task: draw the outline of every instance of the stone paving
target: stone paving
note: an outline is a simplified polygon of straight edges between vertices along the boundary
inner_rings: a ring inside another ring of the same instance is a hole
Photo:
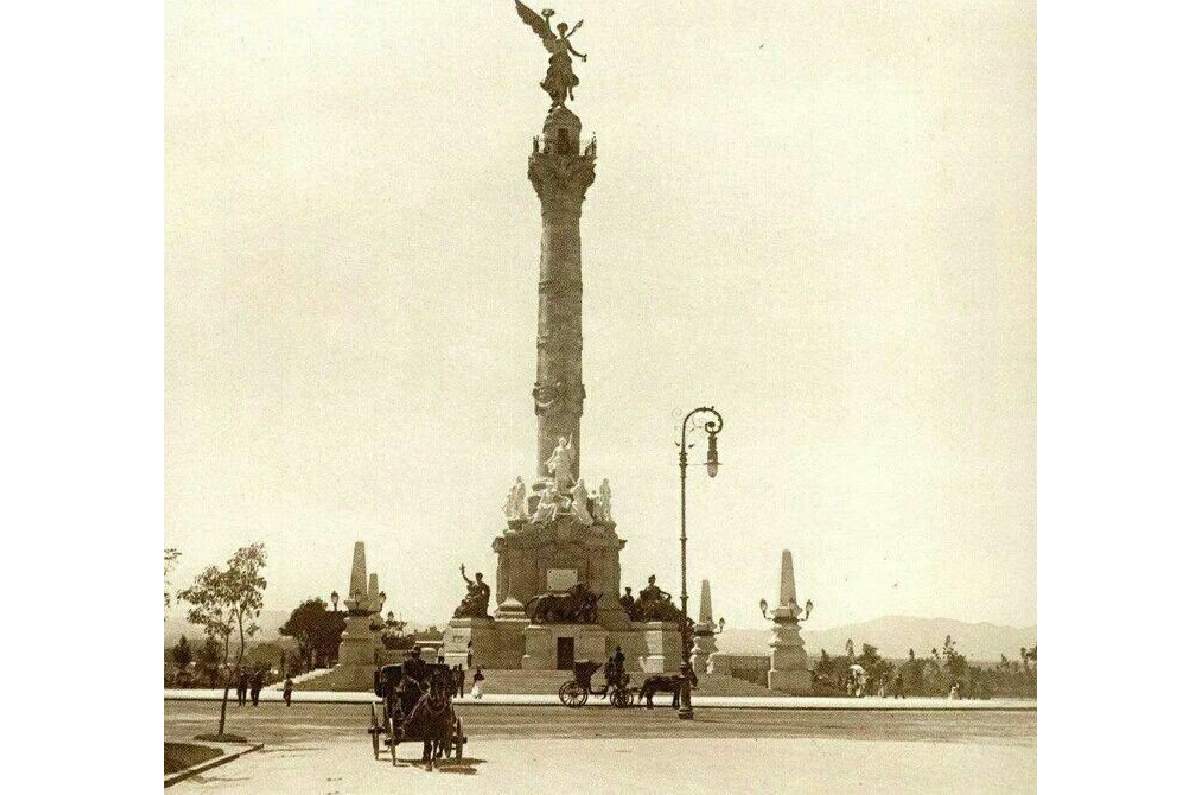
[[[945,698],[915,698],[896,699],[873,696],[861,698],[831,697],[809,697],[705,696],[697,694],[692,697],[696,707],[704,706],[730,708],[832,710],[1036,710],[1036,701],[1023,699],[953,700]],[[455,698],[453,703],[467,706],[561,706],[557,696],[550,694],[485,694],[477,701],[469,696],[463,699]],[[294,691],[292,702],[364,704],[378,701],[372,692]],[[221,701],[222,689],[165,689],[165,700],[198,701]],[[259,694],[262,701],[283,701],[282,691],[264,690]],[[656,704],[670,706],[670,695],[656,697]],[[231,702],[235,698],[231,690]]]
[[[445,762],[433,773],[412,762],[420,746],[406,747],[407,762],[394,769],[388,760],[374,761],[366,740],[345,738],[276,747],[257,752],[173,786],[178,792],[267,793],[342,795],[403,791],[492,793],[515,792],[628,793],[700,792],[943,793],[1023,793],[1036,791],[1036,749],[1030,745],[868,741],[845,739],[798,739],[794,738],[495,740],[469,745],[461,763]]]

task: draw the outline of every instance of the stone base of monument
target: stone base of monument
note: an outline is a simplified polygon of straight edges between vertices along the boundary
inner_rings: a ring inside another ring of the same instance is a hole
[[[673,673],[678,671],[682,656],[682,640],[678,625],[671,622],[635,622],[630,624],[630,630],[610,633],[610,646],[612,650],[620,644],[626,660],[626,670],[648,673]]]
[[[808,668],[808,658],[798,631],[794,626],[777,626],[774,631],[774,638],[771,643],[770,668],[768,672],[768,688],[794,695],[803,695],[813,692],[813,674]]]
[[[601,663],[608,659],[607,642],[608,631],[596,624],[529,624],[524,631],[524,653],[521,660],[520,668],[539,670],[560,668],[566,670],[568,666],[564,655],[570,658],[570,668],[575,661],[593,660]]]
[[[479,666],[491,668],[512,667],[519,661],[522,637],[519,632],[513,633],[510,626],[505,626],[493,618],[452,618],[444,632],[441,653],[448,665]]]

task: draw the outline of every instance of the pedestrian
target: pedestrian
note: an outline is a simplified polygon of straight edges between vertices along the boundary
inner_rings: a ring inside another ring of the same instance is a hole
[[[895,681],[894,686],[893,697],[897,699],[901,698],[905,698],[904,689],[904,682],[902,673],[898,672]]]
[[[292,678],[289,676],[285,679],[283,693],[284,700],[287,707],[290,707],[294,683]]]
[[[468,668],[472,666],[472,661],[473,651],[472,647],[473,641],[468,639],[467,650],[466,667]]]
[[[246,671],[239,670],[237,682],[237,691],[238,701],[240,706],[245,706],[249,681],[249,677]]]
[[[260,694],[263,684],[264,677],[262,670],[257,670],[252,677],[250,685],[252,705],[257,708],[259,702]]]
[[[457,663],[454,668],[454,685],[458,692],[460,698],[465,697],[465,672],[462,663]]]
[[[472,697],[476,700],[481,700],[483,693],[483,682],[485,678],[481,668],[477,666],[473,679]]]

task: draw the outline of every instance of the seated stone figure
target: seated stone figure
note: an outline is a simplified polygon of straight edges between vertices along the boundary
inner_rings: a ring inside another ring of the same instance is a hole
[[[488,606],[490,599],[490,587],[483,580],[482,572],[476,572],[474,583],[465,576],[465,566],[460,566],[460,572],[467,586],[467,592],[460,604],[454,611],[454,618],[488,618]]]
[[[632,596],[630,587],[625,585],[625,594],[618,600],[630,621],[642,621],[641,612],[636,599]]]

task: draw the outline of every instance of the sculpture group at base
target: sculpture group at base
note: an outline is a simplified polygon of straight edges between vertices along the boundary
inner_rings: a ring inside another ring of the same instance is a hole
[[[540,624],[555,623],[596,624],[600,595],[590,591],[581,583],[576,583],[564,593],[548,593],[535,596],[530,600],[526,610],[527,616],[534,622]]]
[[[656,585],[656,575],[650,575],[647,586],[641,590],[636,600],[632,595],[630,587],[625,586],[625,593],[618,601],[631,621],[639,622],[654,621],[682,623],[685,619],[680,609],[672,602],[669,594]]]
[[[569,474],[570,465],[569,461],[570,451],[568,446],[563,450],[561,459],[558,452],[546,463],[553,476],[535,484],[536,506],[531,514],[528,506],[527,487],[521,476],[517,477],[506,498],[503,507],[505,518],[510,522],[529,521],[539,523],[550,522],[562,515],[571,515],[582,524],[589,525],[599,522],[611,522],[612,491],[607,478],[603,479],[598,489],[591,493],[582,477],[574,481],[573,486]]]

